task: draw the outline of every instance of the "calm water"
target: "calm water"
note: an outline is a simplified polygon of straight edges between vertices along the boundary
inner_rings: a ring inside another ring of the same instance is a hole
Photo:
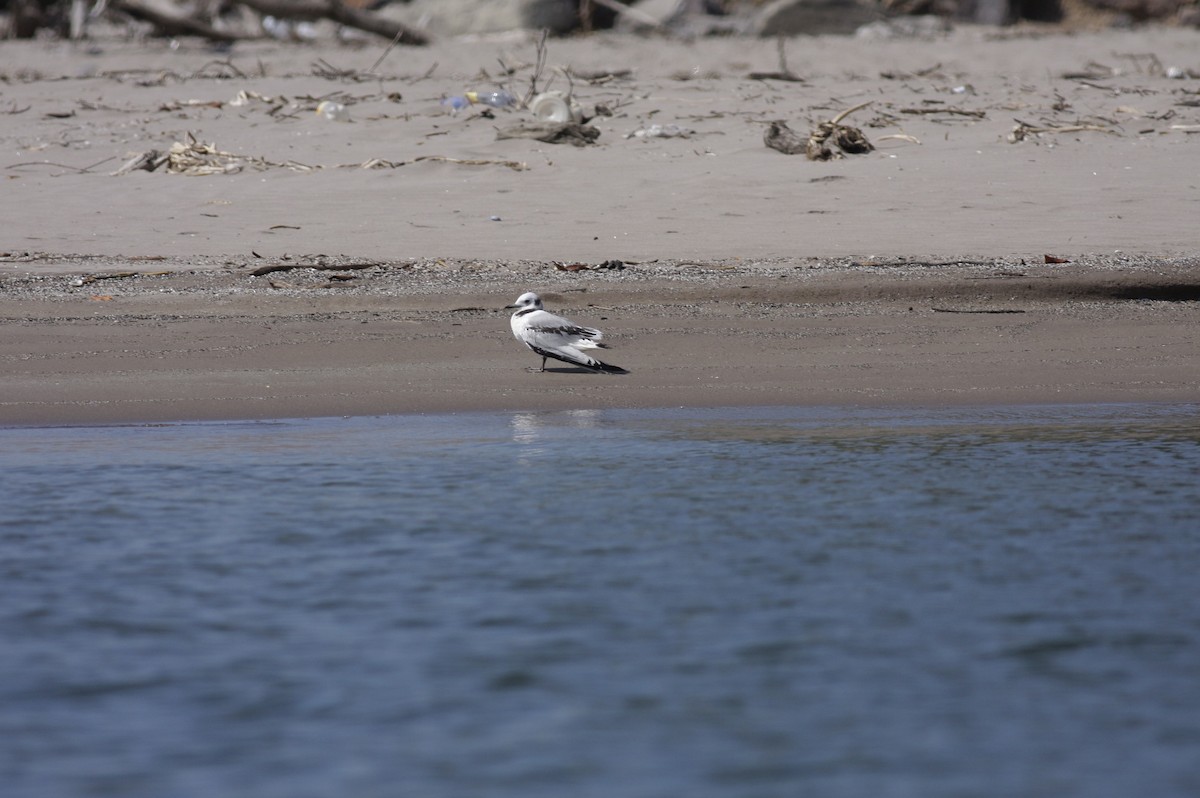
[[[0,430],[0,793],[9,798],[120,798],[644,797],[947,796],[1200,796],[1200,407],[1105,406],[907,411],[805,409],[503,414],[105,428]]]

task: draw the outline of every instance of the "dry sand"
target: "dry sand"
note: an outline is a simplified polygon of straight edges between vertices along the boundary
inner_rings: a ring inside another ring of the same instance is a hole
[[[394,49],[372,79],[317,76],[316,69],[365,70],[383,48],[246,43],[219,55],[194,42],[4,43],[0,79],[0,215],[0,424],[93,423],[497,409],[698,405],[1197,401],[1200,392],[1200,131],[1200,80],[1166,78],[1167,67],[1200,72],[1200,32],[1162,29],[1095,33],[967,29],[929,40],[794,39],[787,44],[788,65],[804,82],[750,80],[747,72],[779,69],[774,42],[739,39],[672,42],[608,35],[550,42],[549,63],[587,72],[633,69],[632,79],[573,83],[585,110],[606,103],[616,114],[596,119],[600,145],[584,148],[496,138],[495,127],[517,120],[517,113],[445,115],[438,99],[498,80],[501,62],[518,67],[511,84],[526,87],[534,50],[530,37],[446,42],[427,49]],[[503,306],[530,288],[542,292],[551,309],[604,328],[628,377],[522,370],[539,360],[511,339]],[[767,149],[761,137],[768,121],[782,118],[798,131],[869,99],[873,104],[849,116],[879,147],[873,153],[820,164]],[[142,172],[110,176],[130,155],[186,139],[188,133],[224,152],[320,168],[298,172],[282,166],[200,177]],[[318,98],[347,100],[353,122],[328,122],[311,111]],[[625,138],[651,122],[692,128],[691,138]],[[1010,142],[1016,123],[1090,128]],[[555,263],[597,265],[616,258],[627,268],[560,271]],[[252,275],[255,268],[305,264],[326,267]],[[277,99],[233,105],[240,90]],[[375,169],[356,166],[374,158],[405,166]],[[472,165],[435,158],[523,163]]]

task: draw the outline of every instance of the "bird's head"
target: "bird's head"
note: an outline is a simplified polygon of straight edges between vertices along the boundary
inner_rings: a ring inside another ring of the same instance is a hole
[[[517,309],[521,310],[530,309],[543,309],[542,299],[535,293],[531,292],[527,292],[518,297],[515,303],[507,306],[506,309]]]

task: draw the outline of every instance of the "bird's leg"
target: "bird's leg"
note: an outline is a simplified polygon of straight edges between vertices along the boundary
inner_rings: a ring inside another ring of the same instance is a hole
[[[526,370],[532,373],[545,373],[545,365],[547,358],[543,356],[543,360],[540,368],[528,367]]]

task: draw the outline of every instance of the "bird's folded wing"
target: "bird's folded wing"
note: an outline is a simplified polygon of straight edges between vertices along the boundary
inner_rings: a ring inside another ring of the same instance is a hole
[[[603,335],[601,331],[568,323],[563,320],[556,320],[552,322],[537,322],[527,325],[525,329],[525,339],[531,343],[549,347],[575,343],[582,341],[598,341],[602,339]]]

